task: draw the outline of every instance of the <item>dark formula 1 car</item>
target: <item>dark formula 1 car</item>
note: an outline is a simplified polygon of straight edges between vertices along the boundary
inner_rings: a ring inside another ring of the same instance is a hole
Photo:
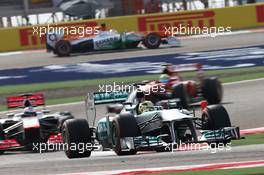
[[[45,105],[44,95],[41,93],[36,93],[32,94],[28,94],[22,95],[17,96],[7,97],[7,104],[8,108],[24,107],[23,112],[13,113],[9,113],[7,118],[0,118],[0,154],[2,154],[8,150],[19,150],[17,149],[26,150],[32,150],[34,145],[40,143],[62,143],[61,131],[61,127],[64,122],[69,119],[72,119],[73,117],[70,112],[62,112],[50,113],[50,111],[45,109],[36,111],[34,107],[35,106]]]
[[[180,98],[182,107],[188,109],[191,104],[205,100],[210,104],[219,104],[222,100],[223,95],[223,91],[221,83],[216,77],[206,77],[203,75],[202,64],[191,64],[173,65],[169,64],[165,66],[163,71],[163,75],[161,75],[161,79],[157,81],[145,81],[145,86],[143,86],[148,95],[146,98],[151,101],[159,101],[163,99],[174,98]],[[179,74],[179,72],[188,71],[192,71],[197,70],[197,75],[196,80],[184,80]],[[166,81],[162,80],[162,76],[166,77]],[[157,90],[154,92],[152,92],[152,89]]]
[[[98,142],[106,149],[113,149],[117,155],[127,155],[136,154],[137,151],[144,150],[168,151],[174,149],[176,144],[187,143],[215,143],[228,144],[231,140],[240,138],[238,127],[232,127],[228,114],[223,106],[219,105],[209,106],[204,109],[201,118],[195,117],[193,112],[177,108],[177,99],[173,100],[166,100],[166,107],[160,106],[152,106],[142,113],[138,113],[139,102],[142,97],[142,93],[135,90],[128,96],[128,92],[100,93],[88,94],[86,103],[87,109],[88,121],[84,119],[77,119],[67,120],[63,126],[63,139],[66,145],[72,145],[89,144],[89,146],[84,152],[77,149],[67,149],[65,152],[68,158],[72,158],[89,157],[93,148],[90,146]],[[108,106],[108,113],[104,116],[96,116],[96,105],[107,103],[116,103],[119,102],[125,102],[122,104],[113,104]],[[94,125],[97,118],[101,118],[98,122],[97,126]],[[110,113],[115,113],[115,116],[110,116]]]
[[[108,31],[101,31],[97,34],[85,37],[78,37],[70,38],[69,36],[65,36],[63,32],[57,33],[46,33],[46,47],[47,51],[51,51],[59,56],[68,56],[72,53],[77,53],[86,52],[107,50],[122,49],[126,49],[137,48],[141,42],[147,49],[154,49],[159,48],[160,45],[163,44],[171,46],[180,46],[180,41],[176,37],[168,36],[164,36],[161,34],[153,32],[145,34],[146,33],[127,32],[123,33],[119,33],[113,30]]]

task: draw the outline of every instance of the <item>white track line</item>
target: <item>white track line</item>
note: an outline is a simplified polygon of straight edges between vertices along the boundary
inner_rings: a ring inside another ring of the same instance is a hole
[[[258,78],[258,79],[244,80],[227,83],[222,84],[226,86],[227,85],[240,84],[251,82],[259,81],[263,81],[264,79],[264,78]]]

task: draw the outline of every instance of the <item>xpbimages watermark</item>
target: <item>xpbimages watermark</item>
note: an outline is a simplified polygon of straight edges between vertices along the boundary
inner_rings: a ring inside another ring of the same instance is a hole
[[[113,84],[102,85],[98,85],[99,91],[100,92],[104,92],[108,93],[115,92],[120,92],[122,91],[131,92],[135,90],[137,90],[139,93],[140,91],[142,92],[146,95],[150,95],[151,93],[155,93],[159,92],[161,93],[165,93],[166,89],[165,90],[165,85],[155,85],[157,84],[149,85],[136,85],[126,84],[123,82],[122,82],[119,84],[118,84],[115,82],[111,83]]]
[[[40,153],[48,152],[53,151],[65,151],[69,150],[74,151],[78,151],[79,153],[83,153],[87,151],[99,151],[101,148],[101,146],[97,144],[89,143],[77,143],[79,144],[73,143],[69,144],[65,143],[55,143],[57,144],[51,143],[33,143],[33,151]]]
[[[211,37],[215,37],[218,35],[230,33],[232,33],[231,29],[233,28],[229,27],[197,27],[186,25],[188,26],[184,26],[180,24],[179,26],[175,27],[171,26],[167,27],[166,26],[164,27],[165,31],[165,35],[175,36],[180,35],[210,35]]]
[[[52,34],[54,33],[59,34],[63,34],[66,36],[74,36],[78,35],[79,37],[83,37],[94,34],[99,34],[100,30],[100,28],[99,26],[93,27],[75,26],[58,26],[57,24],[53,25],[52,26],[48,24],[47,26],[33,26],[33,35],[37,35],[41,37],[45,35],[46,34]]]
[[[65,143],[55,143],[57,144],[51,143],[33,143],[33,151],[40,153],[48,152],[53,151],[66,151],[70,150],[73,151],[77,151],[82,154],[83,153],[89,151],[99,151],[103,150],[103,149],[102,145],[90,143],[77,143],[79,144],[73,143],[69,144]],[[163,148],[164,151],[168,152],[187,151],[194,150],[205,151],[214,154],[220,151],[228,151],[232,150],[231,143],[226,143],[228,144],[222,143],[207,143],[209,144],[203,143],[205,144],[197,143],[185,143],[181,141],[178,143],[169,143],[165,146]]]
[[[195,150],[205,151],[215,154],[213,153],[217,153],[219,151],[230,151],[232,149],[231,144],[232,143],[220,143],[222,142],[216,143],[196,143],[185,143],[180,140],[180,142],[178,143],[171,143],[167,145],[166,146],[164,149],[166,151],[174,152],[178,151]]]

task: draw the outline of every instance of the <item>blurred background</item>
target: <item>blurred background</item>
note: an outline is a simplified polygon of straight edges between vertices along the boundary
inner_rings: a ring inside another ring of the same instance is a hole
[[[242,5],[252,3],[264,2],[264,0],[99,0],[101,1],[95,0],[0,0],[0,27],[10,27],[39,24],[69,21],[84,19],[103,18],[108,17],[129,15],[138,14],[142,14],[164,12],[172,12],[188,10],[192,10],[210,8],[218,8]]]

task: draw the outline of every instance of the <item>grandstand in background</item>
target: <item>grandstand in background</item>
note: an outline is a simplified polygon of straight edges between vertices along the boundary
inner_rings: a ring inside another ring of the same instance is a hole
[[[94,15],[88,15],[85,19],[89,18],[102,18],[112,16],[117,16],[139,14],[149,13],[166,12],[172,12],[186,10],[191,10],[209,8],[217,8],[221,7],[241,5],[247,3],[253,3],[261,1],[263,2],[264,0],[102,0],[98,1],[94,0],[0,0],[0,27],[8,27],[39,24],[73,20],[78,19],[83,19],[84,17],[70,15],[66,13],[63,13],[61,6],[64,3],[74,2],[79,1],[83,1],[91,3],[91,7],[95,3],[101,2],[95,8],[89,11]]]

